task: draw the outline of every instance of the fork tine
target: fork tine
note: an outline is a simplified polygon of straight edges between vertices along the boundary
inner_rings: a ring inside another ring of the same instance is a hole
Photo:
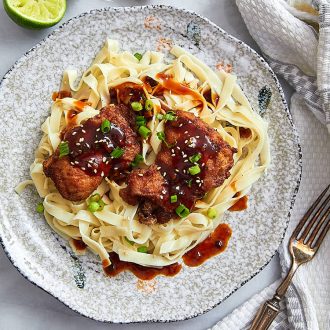
[[[313,204],[301,220],[296,228],[293,232],[291,236],[291,240],[295,239],[298,235],[305,224],[314,210],[322,199],[326,193],[330,185],[328,185],[325,189]]]
[[[321,219],[313,230],[313,231],[310,237],[307,242],[307,245],[311,246],[311,245],[318,233],[323,224],[330,214],[330,209],[329,207]]]
[[[304,230],[300,238],[303,242],[304,241],[310,232],[312,227],[318,219],[321,214],[326,207],[330,199],[330,194],[325,201],[320,205],[315,214]]]
[[[330,221],[328,221],[327,225],[324,227],[321,233],[317,239],[317,242],[316,240],[314,247],[313,245],[313,250],[316,252],[320,246],[329,229],[330,229]]]

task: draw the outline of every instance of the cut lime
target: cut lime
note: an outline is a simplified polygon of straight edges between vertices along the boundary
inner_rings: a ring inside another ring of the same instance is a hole
[[[58,23],[63,17],[65,13],[66,9],[66,0],[3,0],[5,10],[11,19],[17,24],[26,28],[34,29],[38,29],[47,28],[52,26]]]

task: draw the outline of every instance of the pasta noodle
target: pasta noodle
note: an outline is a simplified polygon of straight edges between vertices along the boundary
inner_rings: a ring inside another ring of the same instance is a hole
[[[65,71],[60,90],[70,92],[72,96],[56,100],[51,107],[51,113],[41,127],[43,136],[35,153],[35,160],[30,168],[31,177],[36,188],[43,201],[45,218],[52,229],[67,240],[81,240],[95,253],[99,255],[104,264],[110,264],[109,252],[115,251],[121,260],[133,262],[145,266],[163,266],[175,263],[188,251],[206,238],[223,220],[223,214],[242,196],[246,195],[254,182],[258,180],[268,167],[270,160],[269,144],[267,133],[267,123],[253,110],[238,84],[235,76],[224,71],[216,72],[194,56],[177,46],[173,47],[171,51],[175,58],[171,63],[165,63],[162,52],[146,51],[140,61],[127,51],[120,52],[118,41],[108,39],[90,67],[86,70],[76,85],[77,73],[72,70]],[[148,226],[139,222],[137,216],[138,206],[127,205],[118,192],[125,187],[124,183],[120,185],[105,178],[97,190],[106,204],[102,211],[91,213],[87,208],[87,200],[77,203],[66,200],[59,193],[50,179],[45,176],[42,163],[55,151],[61,141],[60,134],[68,122],[67,115],[69,110],[77,108],[78,100],[88,100],[81,106],[77,119],[77,125],[98,114],[100,109],[111,102],[110,88],[127,82],[143,86],[143,78],[147,76],[157,80],[156,74],[161,72],[172,75],[179,83],[183,83],[194,92],[187,95],[178,94],[173,91],[165,90],[162,98],[151,95],[145,90],[146,96],[154,103],[154,114],[147,127],[152,131],[150,140],[142,143],[143,166],[153,164],[162,142],[157,138],[157,132],[164,131],[164,123],[156,118],[162,105],[172,109],[192,112],[213,127],[229,145],[237,149],[230,177],[219,187],[212,190],[202,199],[197,202],[194,211],[184,218],[171,220],[167,223]],[[217,211],[217,219],[210,219],[207,215],[207,210],[211,207]],[[249,129],[251,133],[249,137],[242,138],[240,128]],[[148,247],[149,253],[139,253],[136,248],[142,245]],[[16,189],[20,192],[32,181],[25,181]],[[206,100],[204,94],[210,90],[211,102]]]

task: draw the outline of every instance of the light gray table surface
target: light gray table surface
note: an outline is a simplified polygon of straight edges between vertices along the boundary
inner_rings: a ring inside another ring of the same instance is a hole
[[[119,325],[115,324],[105,324],[88,319],[74,312],[53,297],[24,279],[12,265],[0,247],[0,330],[29,330],[77,329],[81,330],[88,329],[116,329],[120,330],[135,329],[207,329],[213,325],[255,294],[273,282],[280,277],[280,267],[278,257],[274,257],[268,265],[256,276],[217,307],[205,314],[196,318],[181,322],[163,323],[150,323]],[[206,17],[228,32],[246,43],[259,52],[258,47],[249,34],[233,0],[204,0],[158,1],[120,0],[116,1],[96,0],[67,0],[67,12],[62,22],[85,11],[92,9],[113,6],[127,6],[157,4],[172,5],[178,7],[192,10]],[[50,33],[52,29],[37,31],[26,30],[14,24],[8,17],[1,6],[0,11],[0,77],[2,77],[14,63],[18,59],[28,50]],[[291,88],[281,80],[288,102],[292,92]]]

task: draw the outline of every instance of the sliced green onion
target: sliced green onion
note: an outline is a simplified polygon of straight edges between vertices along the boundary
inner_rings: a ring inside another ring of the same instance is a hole
[[[173,121],[177,119],[177,117],[173,111],[171,111],[167,112],[164,116],[164,120],[169,121]]]
[[[39,213],[43,213],[44,211],[44,207],[42,202],[41,202],[39,203],[38,203],[36,207],[36,211]]]
[[[124,239],[125,237],[126,243],[127,241],[130,245],[134,245],[134,242],[130,240],[125,236]]]
[[[105,208],[103,207],[107,204],[101,199],[98,201],[99,207],[98,211],[101,211]]]
[[[192,186],[192,179],[188,180],[186,182],[189,188],[190,187]]]
[[[146,124],[146,118],[143,116],[136,116],[136,123],[138,127],[143,126],[147,125]]]
[[[157,119],[162,120],[164,116],[161,114],[157,114],[156,117]]]
[[[148,99],[148,100],[145,101],[145,110],[147,111],[151,111],[153,109],[153,105],[154,106],[152,101]]]
[[[107,133],[109,132],[111,128],[111,124],[109,120],[108,119],[104,119],[106,120],[103,120],[101,126],[101,130],[103,133]]]
[[[213,208],[209,208],[211,209],[208,209],[207,214],[208,217],[212,219],[215,219],[217,215],[217,211]]]
[[[165,133],[163,132],[157,132],[157,136],[159,140],[164,141],[165,141]]]
[[[94,194],[89,198],[90,203],[91,202],[98,202],[101,198],[100,194],[98,193]]]
[[[176,203],[178,199],[177,195],[171,195],[170,198],[170,202],[172,203]]]
[[[66,141],[62,141],[59,146],[59,151],[60,153],[59,158],[63,158],[61,157],[68,155],[70,151],[69,148],[68,142]]]
[[[145,126],[140,126],[138,131],[141,136],[145,139],[151,134],[151,130],[149,129]]]
[[[98,202],[91,202],[88,206],[88,210],[93,213],[99,210],[100,206]]]
[[[185,205],[181,204],[176,208],[175,212],[176,210],[177,215],[181,217],[182,218],[183,218],[189,215],[190,211],[189,210]]]
[[[147,253],[148,251],[148,247],[146,246],[141,246],[137,248],[137,251],[141,253]]]
[[[189,161],[192,163],[196,163],[201,159],[202,155],[199,153],[198,153],[194,155],[189,157]]]
[[[137,53],[134,54],[134,58],[135,57],[140,61],[142,58],[142,54],[141,54],[137,52]]]
[[[198,166],[197,164],[193,166],[188,169],[190,174],[192,175],[196,175],[201,172],[201,168],[200,170],[199,164]]]
[[[142,155],[141,154],[137,154],[135,157],[133,162],[131,163],[132,167],[135,167],[139,165],[139,163],[143,161],[144,159]]]
[[[110,154],[111,157],[114,158],[119,158],[124,154],[124,150],[122,148],[118,147],[116,147]]]
[[[133,111],[141,111],[143,108],[142,104],[139,102],[132,102],[131,105]]]

